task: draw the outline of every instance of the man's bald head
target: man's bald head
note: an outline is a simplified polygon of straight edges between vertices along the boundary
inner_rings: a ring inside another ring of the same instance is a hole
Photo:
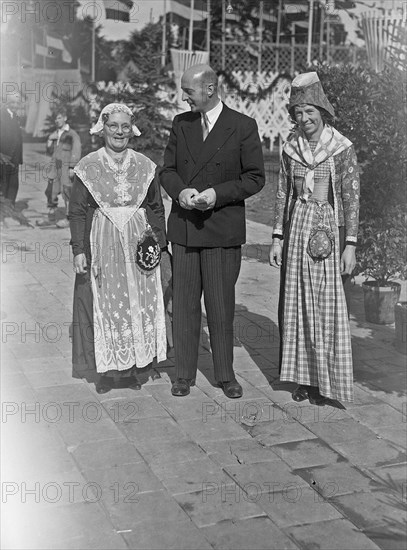
[[[183,91],[183,100],[187,101],[190,106],[192,111],[202,112],[206,112],[212,109],[220,102],[217,93],[217,76],[214,70],[208,64],[199,64],[189,67],[184,73],[181,80],[181,87]]]
[[[187,78],[191,78],[200,82],[204,85],[209,85],[211,84],[217,87],[217,83],[218,79],[216,73],[209,65],[205,64],[198,64],[191,67],[185,71],[183,76]]]

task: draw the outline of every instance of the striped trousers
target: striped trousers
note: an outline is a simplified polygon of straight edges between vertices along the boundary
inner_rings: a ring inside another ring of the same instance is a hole
[[[173,335],[177,377],[190,379],[196,376],[201,325],[201,297],[203,292],[213,359],[215,380],[224,382],[234,379],[233,364],[233,325],[235,305],[235,285],[239,274],[241,262],[241,247],[213,248],[187,247],[173,243]]]

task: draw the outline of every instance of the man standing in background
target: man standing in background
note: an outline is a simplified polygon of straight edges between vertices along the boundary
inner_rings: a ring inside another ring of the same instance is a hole
[[[0,195],[9,201],[14,208],[19,186],[19,166],[23,161],[22,131],[20,125],[20,120],[17,114],[21,99],[17,91],[7,95],[6,103],[0,110]]]

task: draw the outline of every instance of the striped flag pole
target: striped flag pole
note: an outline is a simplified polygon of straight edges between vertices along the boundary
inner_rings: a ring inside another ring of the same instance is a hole
[[[162,41],[161,67],[162,66],[163,68],[165,66],[166,56],[166,39],[167,21],[166,23],[167,15],[167,5],[166,0],[164,0],[164,7],[163,20]]]
[[[311,52],[312,44],[313,16],[313,12],[314,0],[309,0],[309,14],[308,35],[307,56],[307,65],[311,65]]]
[[[211,1],[207,0],[207,24],[206,33],[207,39],[206,48],[208,52],[209,54],[210,52],[210,35],[211,15]],[[208,60],[208,64],[210,62],[209,58]]]
[[[190,11],[189,33],[189,39],[188,50],[192,52],[193,42],[193,31],[194,11],[194,0],[191,0]]]
[[[222,45],[221,66],[223,72],[225,69],[225,58],[226,46],[225,42],[226,28],[226,0],[222,0]]]
[[[279,0],[278,12],[276,37],[276,41],[275,62],[275,72],[278,72],[279,68],[279,52],[280,42],[281,24],[282,12],[283,8],[282,4],[282,0]]]
[[[95,42],[95,21],[96,17],[95,12],[95,4],[93,4],[93,16],[91,19],[91,81],[95,83],[95,49],[96,51]]]

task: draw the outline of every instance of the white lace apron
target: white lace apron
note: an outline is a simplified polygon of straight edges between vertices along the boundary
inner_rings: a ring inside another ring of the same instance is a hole
[[[119,170],[103,148],[84,157],[74,170],[94,198],[99,207],[94,214],[90,236],[92,260],[91,271],[91,281],[93,296],[95,355],[97,371],[103,373],[112,370],[126,370],[134,366],[144,368],[156,357],[158,361],[166,360],[166,337],[164,308],[159,267],[151,273],[147,274],[139,269],[135,261],[136,246],[149,226],[144,208],[140,208],[154,175],[155,164],[142,154],[128,150],[124,164]]]

